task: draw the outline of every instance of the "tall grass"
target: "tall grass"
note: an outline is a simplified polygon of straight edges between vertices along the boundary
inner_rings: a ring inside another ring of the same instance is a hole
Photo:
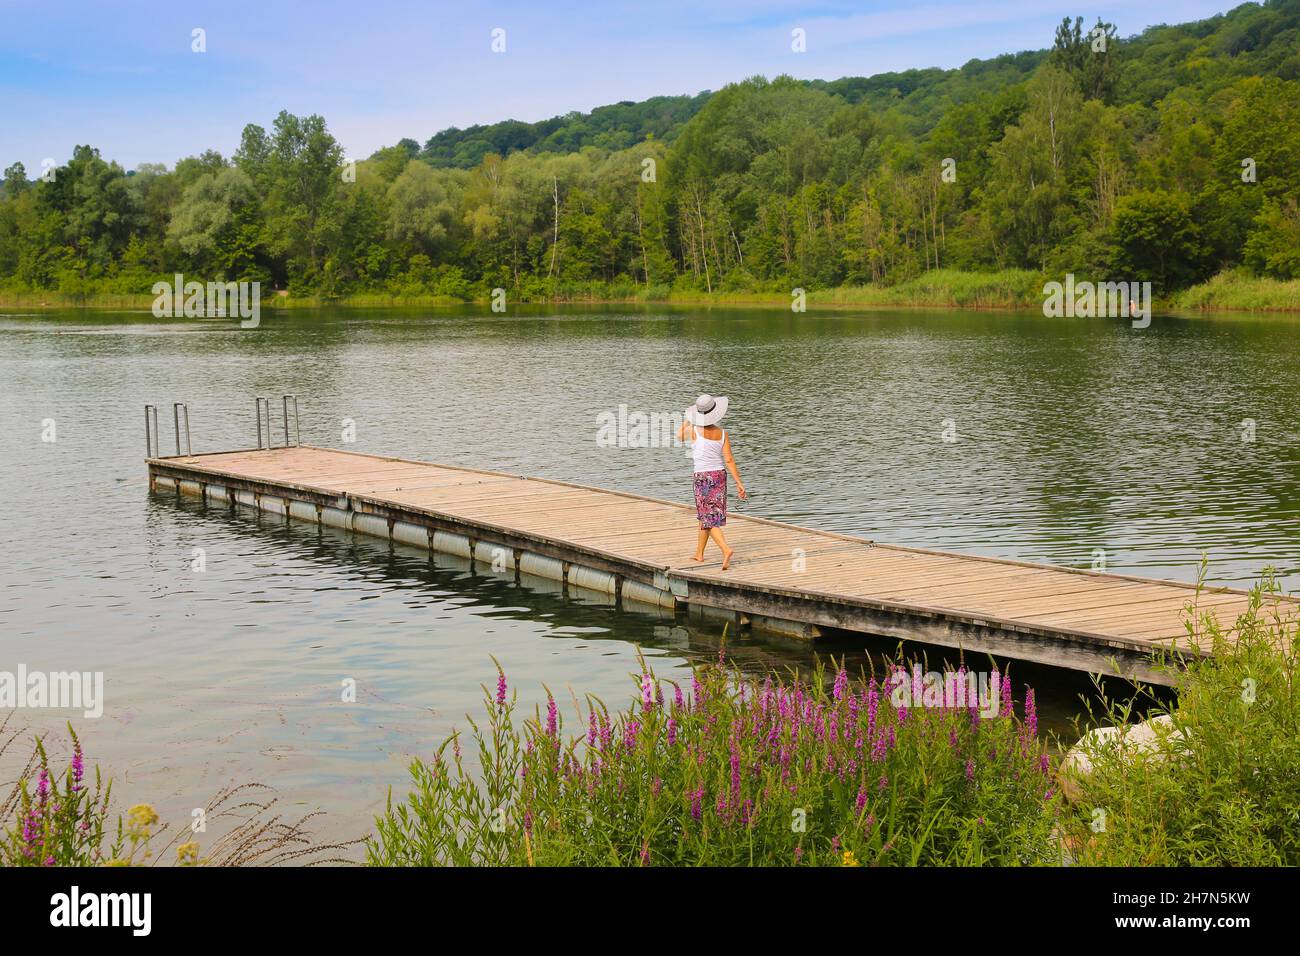
[[[1007,269],[985,272],[937,268],[898,283],[814,288],[807,292],[808,307],[908,307],[946,309],[1042,308],[1044,275],[1033,270]],[[609,282],[536,280],[521,288],[507,288],[508,303],[560,304],[668,302],[678,304],[790,307],[792,291],[782,282],[750,280],[719,286],[710,292],[682,281],[676,286],[657,284],[650,286],[624,278]],[[1179,311],[1300,311],[1300,280],[1276,280],[1240,270],[1227,270],[1198,285],[1160,297],[1157,307]],[[460,295],[410,293],[402,290],[357,291],[340,296],[288,295],[264,289],[260,307],[265,311],[327,307],[440,307],[470,304],[485,306],[491,301],[488,287],[469,284]],[[152,307],[154,296],[89,286],[81,292],[0,287],[0,308],[71,308],[145,310]]]
[[[549,697],[545,711],[515,725],[516,698],[500,673],[495,694],[484,688],[486,719],[444,742],[431,761],[411,763],[412,791],[403,803],[389,802],[366,854],[372,865],[678,865],[1043,864],[1060,859],[1051,835],[1055,804],[1047,756],[1038,738],[1031,691],[1024,722],[1012,715],[1009,680],[1000,716],[984,718],[967,706],[902,708],[873,677],[854,685],[841,669],[828,692],[820,670],[809,679],[753,681],[718,665],[698,668],[688,689],[655,677],[648,669],[636,678],[639,694],[632,705],[613,713],[596,697],[572,706],[583,732],[566,736],[559,702]],[[477,769],[468,768],[462,745],[475,749]]]
[[[287,819],[275,809],[278,801],[263,784],[248,784],[225,787],[203,807],[204,833],[213,832],[211,839],[193,831],[190,822],[168,835],[169,828],[149,804],[136,804],[112,820],[111,785],[96,766],[91,787],[80,740],[69,725],[72,753],[65,771],[53,771],[44,740],[38,737],[16,780],[0,804],[0,821],[10,821],[0,836],[0,866],[139,866],[171,862],[184,866],[310,865],[352,862],[338,855],[362,841],[322,844],[315,840],[307,825],[318,814],[310,813],[297,819]],[[23,731],[10,727],[11,715],[0,721],[0,756],[12,748]]]
[[[1278,589],[1270,578],[1254,590],[1249,612],[1229,627],[1207,618],[1196,629],[1197,648],[1210,654],[1190,660],[1176,678],[1177,704],[1161,703],[1145,689],[1130,699],[1105,701],[1105,721],[1117,727],[1128,723],[1135,706],[1151,703],[1150,716],[1167,715],[1169,728],[1141,747],[1120,741],[1088,743],[1091,772],[1079,780],[1079,794],[1061,824],[1071,854],[1079,863],[1128,866],[1300,866],[1300,623],[1264,609],[1264,598]]]
[[[1042,308],[1044,278],[1040,273],[1028,270],[1008,269],[987,273],[945,269],[927,272],[895,285],[873,285],[817,290],[809,294],[809,302],[816,304],[880,306],[904,306],[946,308]]]
[[[1170,300],[1171,307],[1177,310],[1270,311],[1300,311],[1300,280],[1280,280],[1252,275],[1242,270],[1221,272],[1203,283],[1174,294]]]
[[[0,290],[0,308],[56,308],[61,309],[76,308],[119,309],[123,310],[150,309],[155,299],[153,295],[121,293],[97,292],[86,294],[73,294],[50,290]]]

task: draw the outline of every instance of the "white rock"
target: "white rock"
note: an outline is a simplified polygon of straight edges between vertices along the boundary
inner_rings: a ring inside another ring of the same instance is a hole
[[[1068,801],[1075,802],[1080,794],[1080,782],[1092,772],[1094,758],[1118,748],[1122,753],[1123,759],[1132,760],[1140,754],[1151,754],[1157,759],[1166,759],[1170,754],[1187,750],[1183,734],[1175,728],[1171,717],[1165,713],[1147,721],[1122,728],[1102,727],[1089,732],[1069,751],[1060,766],[1058,777],[1062,791]]]

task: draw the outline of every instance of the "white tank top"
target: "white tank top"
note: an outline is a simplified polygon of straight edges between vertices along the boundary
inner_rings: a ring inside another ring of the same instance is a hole
[[[715,440],[706,438],[699,434],[699,430],[692,426],[692,448],[695,473],[721,470],[725,468],[722,453],[723,447],[726,437],[725,431],[722,432],[722,438]]]

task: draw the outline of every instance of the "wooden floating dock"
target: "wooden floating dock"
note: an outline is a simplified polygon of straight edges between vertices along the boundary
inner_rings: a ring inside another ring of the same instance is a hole
[[[1248,606],[1247,592],[1134,577],[891,545],[745,515],[729,515],[726,531],[736,557],[724,573],[713,546],[705,563],[690,562],[698,527],[693,506],[569,483],[307,446],[148,458],[151,489],[199,496],[212,505],[241,505],[464,557],[498,573],[538,575],[611,596],[615,601],[708,614],[798,638],[816,638],[823,628],[841,629],[1167,684],[1169,675],[1153,667],[1153,654],[1170,651],[1194,652],[1184,621],[1192,614],[1213,613],[1227,629]],[[1269,597],[1269,611],[1292,618],[1300,604],[1291,597]]]

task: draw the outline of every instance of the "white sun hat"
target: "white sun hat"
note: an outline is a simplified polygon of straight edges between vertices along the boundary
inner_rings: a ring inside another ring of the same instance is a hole
[[[684,410],[687,421],[694,425],[703,427],[713,425],[722,419],[728,411],[729,399],[723,396],[716,397],[706,394],[701,394],[693,405]]]

